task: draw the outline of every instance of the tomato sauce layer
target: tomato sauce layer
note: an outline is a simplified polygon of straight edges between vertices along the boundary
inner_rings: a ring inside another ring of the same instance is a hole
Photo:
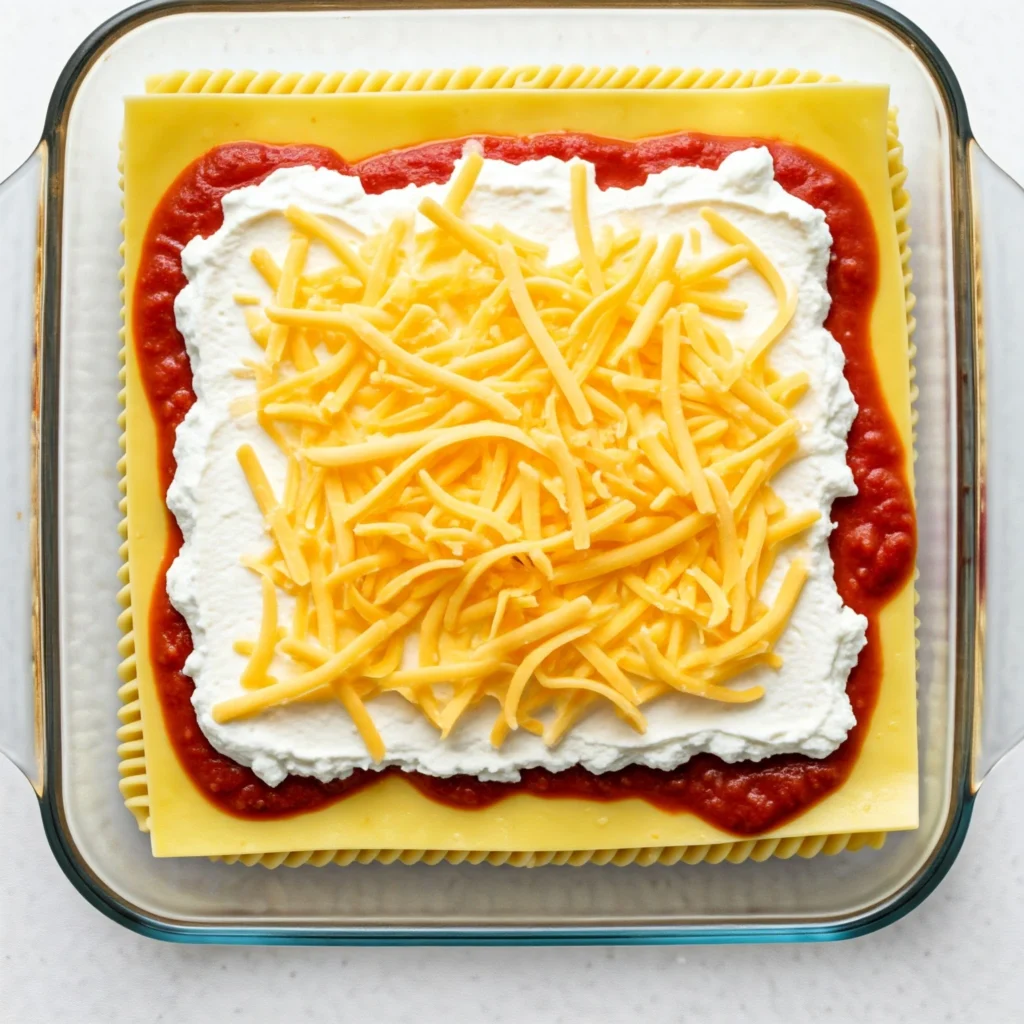
[[[788,192],[824,212],[834,241],[827,277],[832,306],[825,324],[846,353],[845,373],[859,409],[848,439],[848,459],[859,494],[834,502],[831,547],[838,590],[845,603],[868,618],[867,644],[846,684],[857,722],[842,746],[822,760],[792,754],[730,765],[711,755],[699,755],[672,771],[635,766],[596,775],[578,767],[555,773],[540,768],[525,770],[519,783],[485,782],[469,776],[438,778],[416,773],[356,770],[348,779],[327,782],[291,775],[275,788],[213,748],[199,727],[191,701],[194,684],[182,669],[193,645],[189,629],[166,595],[166,572],[183,542],[173,517],[168,512],[169,540],[151,606],[149,629],[156,684],[168,733],[181,763],[202,793],[223,810],[244,818],[267,819],[310,811],[397,774],[433,800],[461,808],[485,808],[515,793],[609,801],[639,797],[664,810],[692,812],[717,827],[742,836],[772,830],[838,788],[846,780],[859,754],[877,698],[883,671],[878,619],[881,607],[907,582],[914,560],[916,537],[912,497],[905,474],[905,450],[886,405],[871,348],[869,326],[878,280],[877,241],[869,212],[855,181],[823,159],[794,145],[767,140],[716,137],[686,133],[631,142],[561,132],[523,138],[480,137],[485,156],[515,164],[549,155],[568,160],[576,156],[594,164],[598,187],[633,187],[672,164],[716,168],[730,152],[765,144],[773,156],[776,179]],[[162,485],[165,491],[175,473],[173,447],[176,428],[194,401],[190,364],[174,318],[173,300],[186,283],[181,267],[181,250],[195,235],[210,236],[222,223],[221,199],[231,190],[258,183],[278,168],[308,164],[359,176],[367,193],[448,180],[466,140],[460,139],[387,153],[350,165],[332,150],[314,146],[272,146],[245,141],[216,147],[185,169],[164,195],[147,226],[134,293],[132,331],[142,381],[156,421]]]

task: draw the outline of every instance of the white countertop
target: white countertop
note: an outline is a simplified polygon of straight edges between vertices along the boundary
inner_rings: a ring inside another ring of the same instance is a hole
[[[1024,805],[1018,796],[1024,763],[1023,748],[999,765],[982,790],[963,852],[936,892],[910,916],[879,933],[850,942],[811,946],[457,949],[235,948],[172,946],[137,937],[102,917],[72,889],[49,853],[32,790],[10,765],[0,757],[0,1022],[214,1022],[236,1016],[253,1024],[322,1019],[400,1022],[551,1021],[789,1022],[816,1019],[840,1024],[878,1020],[1011,1022],[1024,1017],[1024,988],[1020,960],[1024,945]],[[921,25],[948,57],[963,86],[976,135],[994,159],[1024,182],[1024,139],[1015,102],[1024,84],[1024,6],[1013,0],[895,0],[895,5]],[[35,146],[53,81],[80,39],[121,6],[118,0],[0,0],[0,94],[6,98],[0,125],[0,180]]]

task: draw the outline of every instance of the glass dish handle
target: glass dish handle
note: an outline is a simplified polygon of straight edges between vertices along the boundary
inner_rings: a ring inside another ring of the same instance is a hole
[[[35,589],[34,580],[37,547],[36,512],[34,505],[34,450],[38,435],[36,362],[39,286],[41,201],[45,164],[42,146],[0,186],[0,294],[5,300],[4,368],[0,375],[0,518],[0,677],[0,751],[25,773],[38,792],[41,785],[41,711],[37,698],[34,650]]]
[[[980,442],[978,449],[980,481],[978,614],[984,637],[980,707],[976,708],[974,783],[979,785],[994,765],[1024,738],[1024,631],[1020,620],[1024,611],[1024,334],[1024,190],[973,143],[970,153],[973,201],[975,208],[975,259],[980,261],[976,299]]]

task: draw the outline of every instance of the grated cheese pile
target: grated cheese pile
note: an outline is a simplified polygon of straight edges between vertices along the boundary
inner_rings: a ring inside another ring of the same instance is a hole
[[[275,494],[252,447],[241,446],[237,458],[266,522],[270,546],[243,561],[261,580],[264,606],[257,636],[238,639],[244,693],[215,705],[212,716],[221,724],[293,701],[337,700],[346,708],[375,761],[386,754],[371,713],[374,697],[397,691],[447,737],[469,707],[494,702],[493,744],[522,727],[554,746],[589,708],[604,700],[639,733],[645,730],[644,704],[676,692],[730,704],[756,701],[764,691],[724,685],[756,664],[781,665],[774,651],[807,576],[802,560],[793,560],[770,608],[758,599],[780,544],[812,525],[819,513],[790,515],[771,487],[772,477],[798,454],[799,423],[789,410],[809,386],[806,373],[778,378],[765,357],[794,314],[796,296],[764,254],[730,220],[707,208],[701,216],[722,245],[702,255],[700,231],[669,235],[662,243],[627,228],[592,233],[587,210],[588,168],[569,163],[577,258],[552,266],[546,248],[496,225],[470,224],[461,213],[484,161],[472,153],[452,182],[443,205],[430,199],[376,236],[354,241],[327,220],[292,206],[285,213],[295,231],[281,266],[262,248],[250,256],[276,297],[265,309],[250,295],[235,295],[264,357],[234,371],[254,382],[254,394],[234,407],[235,416],[254,415],[288,460],[284,493]],[[744,316],[745,303],[729,296],[730,277],[749,266],[774,293],[778,311],[763,333],[740,351],[722,325]],[[306,271],[312,240],[326,246],[338,261],[326,270]],[[279,592],[295,598],[290,622],[279,615]],[[416,637],[418,667],[403,664],[408,639]]]

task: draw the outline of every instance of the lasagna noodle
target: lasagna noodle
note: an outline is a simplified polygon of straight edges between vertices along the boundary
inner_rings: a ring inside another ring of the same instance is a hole
[[[885,831],[844,832],[804,835],[792,834],[737,840],[706,827],[695,830],[711,841],[660,846],[657,833],[637,834],[635,845],[573,849],[467,849],[407,848],[311,849],[269,838],[213,851],[178,851],[213,853],[226,861],[267,866],[362,862],[483,862],[521,866],[594,863],[643,864],[756,859],[813,855],[882,844]],[[151,828],[150,772],[158,766],[146,757],[158,745],[160,760],[174,757],[166,741],[150,730],[144,741],[142,724],[143,702],[137,657],[146,658],[149,645],[133,631],[133,594],[129,580],[127,499],[128,453],[120,461],[123,519],[119,529],[123,538],[120,601],[124,609],[118,619],[123,635],[119,645],[122,707],[118,732],[122,796],[144,832]],[[247,72],[184,72],[155,77],[147,83],[149,91],[159,93],[276,92],[289,91],[322,94],[383,90],[392,79],[379,75],[369,90],[367,80],[355,81],[359,73],[281,77]],[[730,89],[837,81],[814,73],[780,72],[628,71],[579,69],[575,82],[590,73],[589,88],[642,88],[648,90]],[[560,89],[575,79],[562,68],[521,68],[446,73],[428,78],[434,88],[494,93],[518,87]],[[894,115],[890,114],[888,129],[888,164],[891,199],[903,281],[908,333],[914,326],[908,240],[906,178]],[[255,833],[269,825],[280,836],[280,824],[231,819],[236,834]],[[118,421],[125,431],[120,442],[126,450],[127,434],[139,435],[129,428],[128,419],[141,413],[126,408]],[[416,794],[428,813],[445,810]],[[135,596],[135,607],[145,613],[149,597]],[[549,801],[564,812],[573,801]],[[411,78],[406,77],[398,88],[408,89]],[[122,363],[129,362],[126,348],[121,350]],[[152,445],[149,436],[140,443],[144,449]],[[119,398],[127,406],[127,386]],[[911,400],[915,395],[911,362]],[[122,380],[133,371],[126,365]],[[759,134],[752,124],[748,134]],[[736,127],[731,134],[745,134]]]

